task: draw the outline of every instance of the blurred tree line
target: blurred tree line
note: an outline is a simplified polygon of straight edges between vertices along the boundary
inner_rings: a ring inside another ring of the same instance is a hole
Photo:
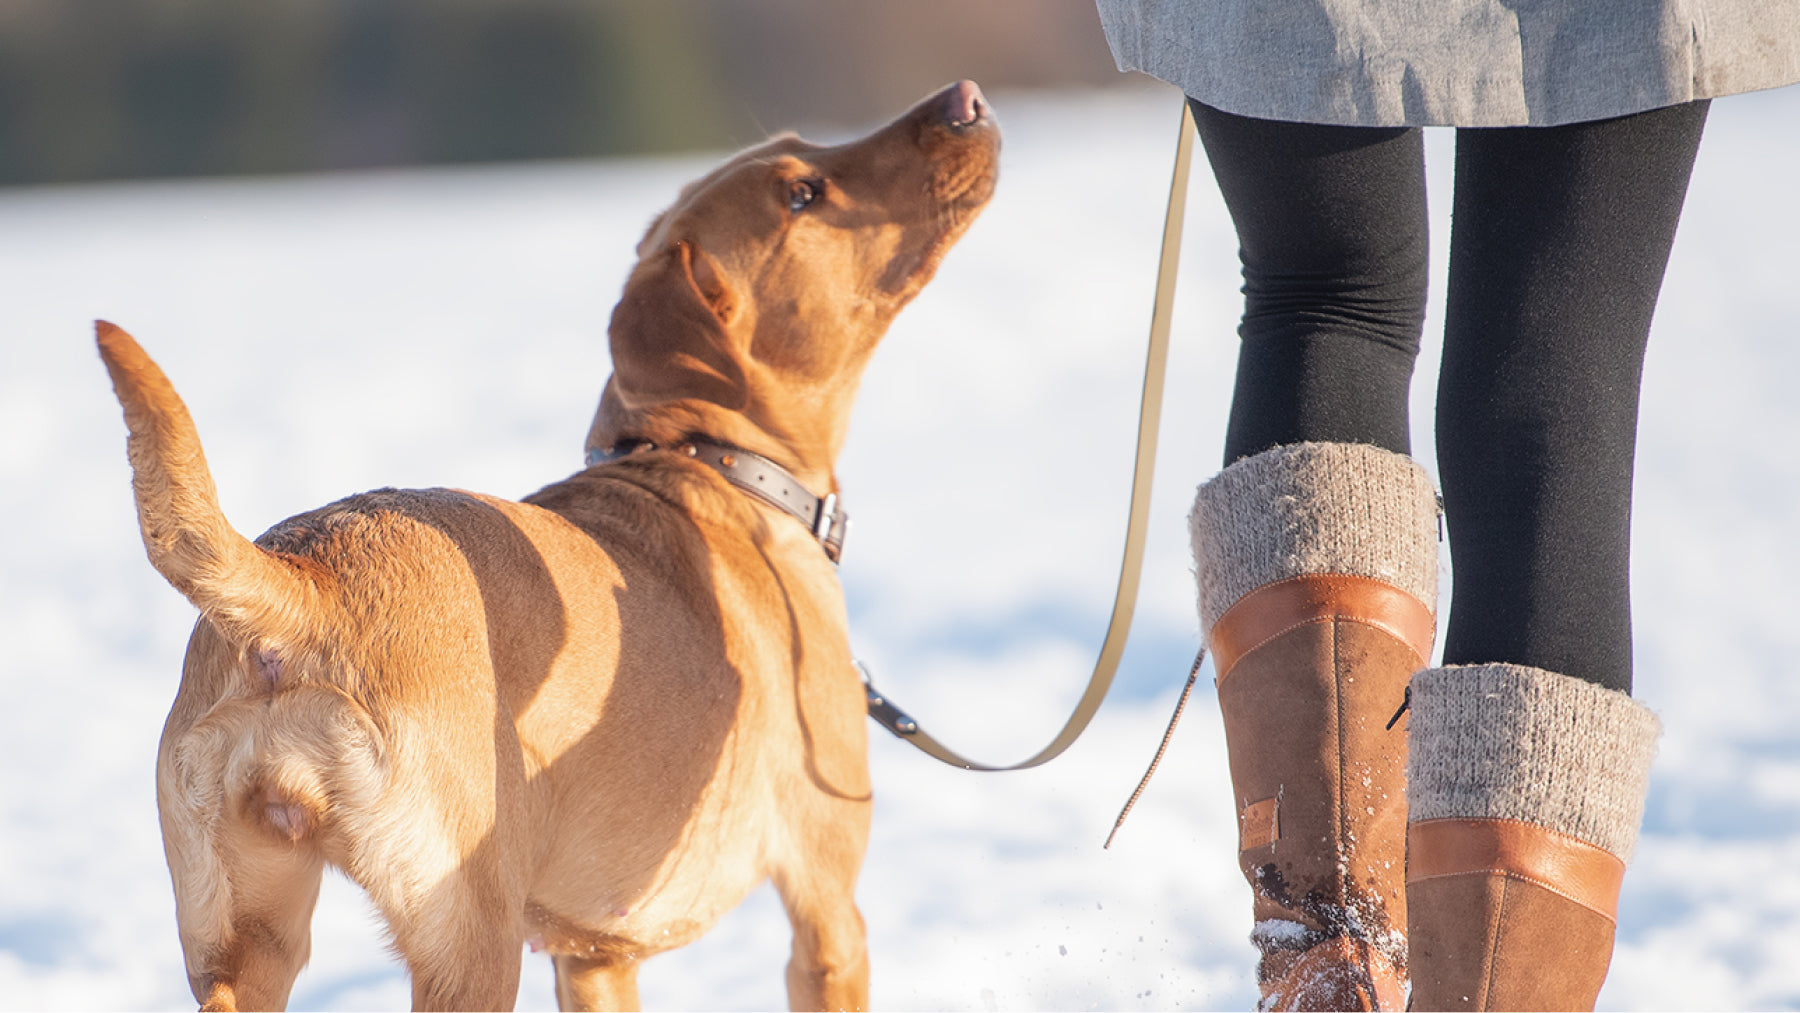
[[[857,126],[888,117],[937,86],[967,76],[990,88],[1106,83],[1117,79],[1090,0],[0,0],[0,184],[172,175],[289,172],[405,164],[576,157],[738,146],[776,129],[801,125]]]

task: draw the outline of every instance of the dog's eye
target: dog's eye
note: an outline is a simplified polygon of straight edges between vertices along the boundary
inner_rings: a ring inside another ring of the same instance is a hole
[[[797,213],[815,202],[821,194],[823,187],[822,181],[800,179],[790,182],[788,186],[788,205],[791,211]]]

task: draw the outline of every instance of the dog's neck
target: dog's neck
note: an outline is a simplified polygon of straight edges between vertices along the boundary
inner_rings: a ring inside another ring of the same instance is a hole
[[[782,419],[764,420],[704,400],[687,398],[633,406],[619,393],[616,382],[607,383],[584,445],[588,451],[611,451],[635,442],[673,448],[693,436],[746,450],[777,463],[817,497],[838,492],[833,466],[848,422],[848,411],[823,410],[815,405],[810,413],[824,417],[821,424],[808,427],[785,426]]]
[[[708,465],[741,491],[791,516],[807,528],[834,564],[840,561],[849,523],[848,514],[841,508],[835,490],[818,497],[791,473],[774,461],[750,451],[700,436],[689,436],[672,445],[659,445],[646,439],[632,438],[621,441],[608,448],[590,447],[586,454],[586,465],[591,468],[645,452],[668,450]]]

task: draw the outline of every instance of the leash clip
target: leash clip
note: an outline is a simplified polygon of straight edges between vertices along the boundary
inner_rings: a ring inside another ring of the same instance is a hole
[[[919,727],[916,721],[886,698],[873,685],[869,668],[859,660],[853,660],[854,664],[860,675],[866,691],[868,712],[871,718],[899,738],[908,738],[918,733]]]

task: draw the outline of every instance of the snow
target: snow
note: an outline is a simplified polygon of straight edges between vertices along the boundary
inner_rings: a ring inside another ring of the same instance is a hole
[[[1297,949],[1313,931],[1300,922],[1280,919],[1269,919],[1256,922],[1252,931],[1252,939],[1258,946],[1274,949]]]
[[[0,190],[0,644],[0,770],[0,1009],[189,1009],[152,795],[152,758],[194,612],[145,564],[132,510],[121,420],[90,339],[96,316],[131,329],[168,371],[198,420],[227,514],[247,533],[347,493],[383,485],[451,485],[518,496],[573,470],[607,364],[602,330],[642,228],[711,157]],[[1179,105],[1172,92],[1137,84],[1103,92],[995,96],[1007,137],[1000,194],[924,295],[899,320],[870,370],[840,474],[856,525],[842,569],[857,643],[882,688],[950,746],[990,762],[1021,759],[1051,738],[1079,694],[1100,642],[1116,584],[1152,279]],[[1800,703],[1796,518],[1800,479],[1796,275],[1800,273],[1800,200],[1791,186],[1800,90],[1716,102],[1659,312],[1645,382],[1635,535],[1638,693],[1667,724],[1643,838],[1623,895],[1619,946],[1604,1008],[1768,1008],[1800,1005],[1800,741],[1791,731]],[[1145,588],[1118,686],[1087,736],[1061,760],[1031,772],[981,776],[943,767],[875,729],[876,831],[859,895],[869,925],[879,1008],[1246,1008],[1255,1004],[1250,906],[1235,864],[1235,831],[1210,665],[1157,776],[1110,851],[1099,846],[1154,750],[1197,646],[1183,518],[1195,484],[1216,470],[1234,357],[1237,261],[1228,221],[1202,169],[1192,191]],[[781,1008],[788,931],[773,893],[763,890],[698,945],[648,962],[641,987],[650,1009]],[[357,890],[329,879],[295,1009],[406,1008],[408,986]],[[1429,136],[1440,294],[1450,136]],[[1415,447],[1429,461],[1434,349],[1428,345],[1415,390]],[[528,955],[520,1009],[554,1008],[547,961]]]

